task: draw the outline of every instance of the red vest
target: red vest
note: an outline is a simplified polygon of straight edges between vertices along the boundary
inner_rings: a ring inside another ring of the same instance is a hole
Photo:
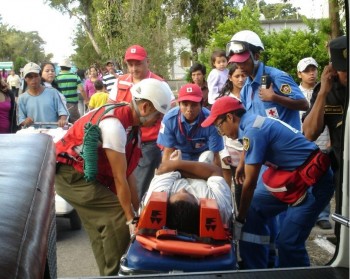
[[[91,122],[92,124],[96,124],[100,116],[102,115],[106,108],[102,108],[91,118],[95,111],[92,111],[83,116],[78,120],[74,124],[68,131],[63,138],[56,143],[56,159],[58,162],[67,163],[67,156],[74,159],[69,161],[78,172],[83,173],[83,160],[74,149],[74,147],[82,145],[84,136],[84,127],[86,123]],[[132,127],[132,117],[131,108],[128,106],[122,106],[114,109],[113,115],[106,115],[102,117],[102,119],[110,117],[114,117],[118,119],[126,130],[127,137],[132,136],[131,140],[128,141],[125,147],[125,153],[128,165],[126,175],[129,176],[135,169],[141,156],[140,142],[139,137],[140,136],[138,127]],[[110,165],[103,148],[98,146],[98,167],[97,180],[104,185],[110,188],[112,191],[116,193],[112,171]],[[131,134],[132,131],[135,134]]]
[[[132,97],[132,93],[131,95],[130,88],[133,86],[132,77],[130,74],[126,74],[119,77],[117,83],[117,96],[115,101],[118,103],[123,101],[126,102],[131,103]],[[141,133],[141,138],[142,142],[152,141],[156,141],[157,139],[160,127],[161,121],[157,121],[155,125],[151,127],[141,127],[142,135]],[[158,76],[151,72],[149,72],[147,78],[152,78],[160,80],[164,80],[162,78]]]

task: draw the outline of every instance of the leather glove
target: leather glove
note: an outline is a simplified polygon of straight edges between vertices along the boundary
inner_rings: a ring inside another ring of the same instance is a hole
[[[234,234],[233,236],[235,241],[237,241],[241,239],[242,229],[244,225],[244,224],[236,220],[233,223],[233,234]]]

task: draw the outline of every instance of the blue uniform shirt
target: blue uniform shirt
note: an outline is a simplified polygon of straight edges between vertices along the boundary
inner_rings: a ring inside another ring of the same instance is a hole
[[[259,90],[261,83],[261,77],[263,74],[264,63],[260,62],[254,81],[247,77],[246,82],[241,91],[241,100],[248,113],[269,117],[273,117],[281,120],[287,123],[296,129],[301,130],[299,110],[291,110],[277,103],[262,101],[259,96]],[[273,89],[276,94],[297,100],[300,99],[305,99],[304,95],[301,91],[299,87],[287,73],[272,67],[265,66],[265,74],[270,75],[273,83]]]
[[[202,111],[194,123],[188,124],[181,113],[179,107],[174,107],[165,115],[162,121],[157,143],[165,147],[178,149],[182,151],[182,159],[187,160],[198,161],[198,158],[203,151],[209,150],[215,152],[221,151],[224,147],[222,138],[218,133],[216,128],[212,125],[205,128],[201,127],[201,123],[210,113],[208,109],[202,107]]]
[[[287,124],[279,120],[246,113],[242,116],[240,124],[241,133],[239,138],[243,141],[243,148],[246,152],[245,159],[245,164],[263,164],[272,165],[284,170],[293,170],[304,163],[304,162],[310,155],[312,151],[318,149],[317,145],[313,142],[308,141],[299,131]]]

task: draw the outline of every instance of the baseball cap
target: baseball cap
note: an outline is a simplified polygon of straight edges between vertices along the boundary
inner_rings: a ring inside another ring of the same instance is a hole
[[[147,53],[145,49],[142,46],[138,45],[132,45],[134,46],[130,46],[126,51],[125,56],[125,61],[130,60],[135,60],[142,61],[147,58]]]
[[[29,73],[34,73],[39,74],[41,70],[40,66],[32,62],[30,62],[26,64],[23,69],[23,74],[25,78]]]
[[[312,65],[316,67],[317,69],[318,65],[314,58],[310,57],[307,57],[302,59],[298,62],[297,66],[297,70],[298,72],[302,72],[310,65]]]
[[[64,67],[71,68],[72,66],[71,62],[70,62],[69,58],[64,58],[64,60],[63,58],[59,64],[60,67]]]
[[[246,61],[247,61],[250,56],[250,53],[248,49],[247,51],[240,53],[234,53],[229,60],[229,63],[242,63]]]
[[[347,71],[347,57],[348,53],[347,46],[347,36],[341,36],[330,41],[329,46],[332,65],[335,70],[340,71]]]
[[[244,108],[241,102],[234,98],[228,96],[224,96],[216,100],[212,107],[211,108],[210,115],[202,122],[201,126],[203,127],[207,127],[213,124],[215,121],[219,116],[229,112],[235,111],[240,109],[244,109]]]
[[[201,89],[198,85],[194,84],[186,84],[180,88],[178,95],[178,102],[186,101],[190,101],[197,102],[197,103],[201,102],[203,98],[203,94]]]

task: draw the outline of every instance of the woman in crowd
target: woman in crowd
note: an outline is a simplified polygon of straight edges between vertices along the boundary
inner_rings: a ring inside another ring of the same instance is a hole
[[[0,77],[0,134],[7,133],[14,133],[17,131],[16,118],[16,107],[15,98],[5,81],[3,80],[1,74]]]
[[[94,86],[94,82],[99,79],[101,79],[99,76],[99,72],[97,67],[95,66],[91,66],[89,69],[89,77],[85,82],[84,89],[86,93],[89,100],[90,100],[91,96],[96,92],[96,90]]]
[[[52,87],[58,90],[60,90],[59,89],[55,80],[56,74],[55,70],[55,66],[53,63],[49,62],[43,62],[41,66],[42,70],[41,75],[41,79],[43,83],[44,86],[48,87]]]

